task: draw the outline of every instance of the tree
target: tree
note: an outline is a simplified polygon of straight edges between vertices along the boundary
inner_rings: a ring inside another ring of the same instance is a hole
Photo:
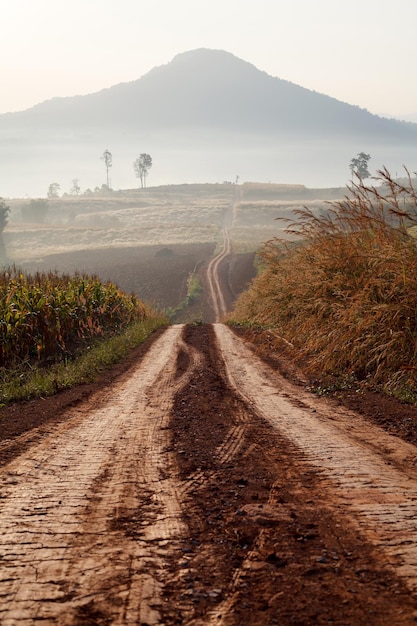
[[[2,198],[0,198],[0,260],[6,260],[6,250],[3,237],[3,232],[7,224],[8,220],[8,215],[10,211],[10,208]]]
[[[368,163],[371,157],[370,155],[363,152],[357,154],[357,158],[353,158],[350,163],[350,167],[352,178],[355,173],[361,180],[363,180],[370,177],[371,175],[368,169]]]
[[[48,188],[47,197],[50,198],[58,198],[59,196],[60,186],[59,184],[55,182],[56,183],[51,183]]]
[[[106,170],[106,180],[107,188],[110,189],[110,185],[109,170],[112,166],[112,156],[111,152],[107,149],[106,149],[101,157],[105,164]]]
[[[49,209],[48,200],[43,198],[39,198],[37,199],[31,199],[29,204],[25,205],[21,207],[22,217],[24,221],[38,223],[44,223],[47,214]]]
[[[134,161],[133,166],[136,177],[140,178],[141,184],[141,189],[146,188],[146,178],[148,173],[152,166],[152,159],[150,155],[146,153],[143,153]]]
[[[72,186],[70,190],[70,195],[79,195],[81,191],[81,189],[79,185],[79,179],[73,179],[72,182]]]

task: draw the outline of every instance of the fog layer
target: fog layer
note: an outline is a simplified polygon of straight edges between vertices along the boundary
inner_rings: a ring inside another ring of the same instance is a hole
[[[106,148],[112,152],[111,185],[113,189],[139,187],[139,181],[134,177],[133,162],[144,151],[152,156],[153,164],[148,185],[194,182],[252,181],[298,183],[310,186],[340,186],[349,181],[349,161],[362,151],[371,155],[370,170],[375,171],[385,165],[394,175],[405,164],[412,172],[417,166],[414,147],[417,140],[417,125],[378,117],[364,110],[269,75],[226,52],[211,50],[196,50],[176,56],[171,63],[153,70],[139,80],[123,84],[86,96],[53,99],[23,112],[0,116],[0,196],[45,196],[49,185],[56,181],[64,192],[70,188],[72,179],[78,179],[81,189],[100,187],[106,180],[101,156]]]

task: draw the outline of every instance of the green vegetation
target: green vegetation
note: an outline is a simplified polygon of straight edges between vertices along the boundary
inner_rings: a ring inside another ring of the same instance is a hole
[[[55,182],[49,185],[47,193],[47,197],[51,199],[58,198],[59,196],[60,188],[60,184],[59,184]]]
[[[187,293],[184,299],[180,302],[178,306],[174,308],[170,308],[167,310],[167,314],[170,320],[174,321],[176,317],[198,298],[201,292],[202,288],[199,277],[196,271],[190,273],[187,280]]]
[[[153,331],[167,323],[167,319],[162,315],[155,314],[147,319],[130,325],[119,335],[106,339],[96,340],[75,358],[54,364],[47,368],[34,364],[23,364],[19,367],[11,369],[0,368],[0,384],[1,388],[0,401],[0,407],[12,401],[21,400],[37,397],[44,397],[55,394],[59,390],[72,387],[78,384],[94,381],[100,371],[110,367],[124,358],[129,351],[147,339]]]
[[[371,155],[367,154],[363,152],[359,152],[356,158],[351,160],[349,165],[352,177],[355,175],[361,179],[369,178],[371,175],[368,168],[368,164],[370,159],[371,159]]]
[[[109,172],[109,171],[112,166],[112,153],[107,149],[105,149],[102,156],[100,157],[104,162],[106,170],[106,187],[109,191],[111,188]]]
[[[149,154],[145,153],[141,153],[139,157],[134,161],[133,166],[136,177],[140,178],[141,184],[142,189],[146,188],[146,179],[148,175],[149,171],[152,167],[153,161],[152,163],[152,158]]]
[[[0,273],[0,367],[13,366],[23,361],[38,361],[65,353],[74,343],[88,341],[92,338],[115,334],[133,322],[145,320],[148,314],[146,307],[135,295],[128,296],[122,292],[112,283],[102,284],[98,278],[83,275],[69,276],[60,276],[56,273],[25,275],[16,269],[10,268]]]
[[[4,243],[3,236],[3,232],[8,222],[8,217],[10,210],[10,208],[2,198],[0,198],[0,260],[4,260],[6,257],[6,249]]]
[[[382,386],[385,390],[409,398],[417,397],[417,244],[410,228],[417,223],[417,191],[410,176],[403,182],[394,181],[385,168],[377,173],[378,186],[367,186],[361,181],[352,184],[343,200],[328,203],[327,212],[315,213],[306,208],[297,211],[286,232],[299,238],[297,242],[274,239],[267,243],[262,254],[264,269],[237,303],[230,323],[269,328],[278,342],[283,339],[286,346],[291,345],[298,356],[307,358],[312,369],[369,384]]]
[[[49,210],[49,204],[47,199],[41,198],[36,199],[32,199],[26,204],[22,205],[21,210],[22,217],[24,221],[42,224],[44,223]]]
[[[127,296],[111,283],[102,284],[97,278],[84,275],[60,276],[56,273],[25,275],[15,268],[9,268],[0,273],[0,374],[2,385],[0,401],[4,403],[12,399],[48,394],[59,389],[91,378],[98,370],[115,362],[131,347],[141,341],[157,327],[167,322],[166,318],[150,310],[134,295]]]

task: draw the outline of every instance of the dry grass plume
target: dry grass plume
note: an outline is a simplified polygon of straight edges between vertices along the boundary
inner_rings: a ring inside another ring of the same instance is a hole
[[[265,245],[262,255],[264,270],[237,302],[233,316],[235,323],[268,327],[294,346],[299,356],[308,355],[311,366],[325,373],[353,376],[359,380],[382,385],[391,390],[409,389],[412,394],[417,391],[417,240],[410,234],[417,221],[417,187],[408,172],[405,181],[397,182],[385,168],[377,173],[375,185],[367,185],[360,179],[350,185],[344,200],[328,202],[327,209],[319,214],[306,208],[298,210],[287,228],[287,233],[298,236],[298,243],[293,243],[275,238]]]

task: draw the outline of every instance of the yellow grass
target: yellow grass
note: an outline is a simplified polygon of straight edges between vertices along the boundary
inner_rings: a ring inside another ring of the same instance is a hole
[[[391,390],[404,386],[417,391],[417,245],[408,228],[417,223],[417,193],[409,176],[404,184],[395,182],[386,169],[378,172],[378,186],[367,186],[361,181],[352,184],[345,199],[328,204],[327,211],[319,214],[306,208],[299,211],[286,231],[304,242],[296,244],[273,239],[265,247],[262,254],[265,270],[238,301],[232,319],[239,323],[257,325],[270,328],[296,348],[298,355],[308,355],[312,366],[326,372],[354,376],[359,380],[382,384]]]

